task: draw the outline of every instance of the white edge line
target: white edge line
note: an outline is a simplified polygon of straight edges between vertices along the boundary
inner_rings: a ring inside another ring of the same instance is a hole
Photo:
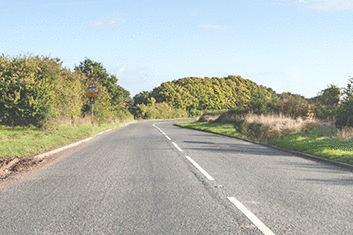
[[[171,140],[171,138],[166,135],[164,136],[169,140]]]
[[[71,144],[54,150],[38,155],[33,158],[37,158],[40,159],[46,157],[64,150],[78,145],[82,143],[86,142],[93,139],[93,137],[90,137],[85,139]]]
[[[188,156],[184,156],[201,172],[208,180],[216,180],[210,175],[201,167],[192,159]]]
[[[172,143],[180,152],[184,152],[183,151],[176,143],[172,142]]]
[[[260,231],[265,235],[274,235],[274,233],[264,224],[251,212],[240,202],[235,198],[233,197],[227,197],[241,212],[245,214]]]
[[[59,152],[64,150],[78,145],[85,142],[92,140],[95,137],[91,137],[87,138],[77,142],[71,144],[48,152],[38,155],[34,156],[35,159],[41,159],[43,158]],[[97,136],[106,132],[113,130],[114,129],[109,129],[107,130],[97,134]]]
[[[103,131],[97,134],[98,135],[100,135],[107,132],[111,131],[113,129],[109,129],[105,131]]]

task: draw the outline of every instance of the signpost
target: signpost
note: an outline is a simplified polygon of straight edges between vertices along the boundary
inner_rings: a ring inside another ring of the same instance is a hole
[[[91,105],[92,103],[92,122],[93,120],[93,106],[95,102],[95,97],[97,97],[96,86],[94,82],[95,81],[91,81],[88,88],[88,92],[84,94],[88,97],[89,97],[90,103]]]

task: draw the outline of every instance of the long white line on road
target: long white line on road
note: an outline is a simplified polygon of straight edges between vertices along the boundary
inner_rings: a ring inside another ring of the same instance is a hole
[[[183,151],[176,143],[172,142],[172,143],[180,152],[184,152]]]
[[[38,155],[33,158],[41,159],[43,158],[59,152],[70,148],[78,145],[91,140],[94,138],[92,137],[90,137],[85,139],[71,144],[54,150]]]
[[[184,156],[201,172],[208,180],[216,180],[210,175],[201,167],[192,159],[188,156]]]
[[[234,205],[250,219],[264,235],[274,235],[274,233],[264,224],[251,212],[240,202],[235,198],[233,197],[227,197]]]

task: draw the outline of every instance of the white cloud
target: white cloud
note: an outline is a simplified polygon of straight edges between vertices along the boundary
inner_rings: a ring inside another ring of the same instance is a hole
[[[126,64],[111,69],[112,73],[117,75],[118,80],[118,84],[120,85],[131,93],[131,96],[133,96],[140,92],[145,91],[149,91],[160,84],[160,81],[157,80],[146,67],[141,67],[135,64]]]
[[[223,34],[228,32],[229,31],[229,27],[217,25],[215,24],[206,24],[204,25],[200,25],[200,27],[207,30],[211,30],[215,31],[220,34]]]
[[[98,30],[109,28],[114,28],[119,24],[125,19],[124,17],[120,15],[115,15],[117,16],[108,16],[95,20],[90,23],[91,27]]]
[[[307,1],[311,3],[311,8],[322,11],[333,11],[346,10],[353,9],[353,0],[309,0]]]

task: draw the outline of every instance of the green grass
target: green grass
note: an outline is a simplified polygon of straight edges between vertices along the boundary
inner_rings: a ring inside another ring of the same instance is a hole
[[[268,141],[269,144],[287,149],[307,153],[326,158],[337,161],[342,162],[353,164],[353,142],[347,141],[342,141],[337,138],[333,137],[329,137],[323,136],[318,128],[313,128],[310,132],[306,133],[302,132],[292,132],[287,136],[283,138],[275,138]],[[232,124],[221,123],[203,122],[183,122],[181,123],[177,123],[176,125],[183,127],[207,131],[216,133],[220,133],[232,136],[240,137],[245,139],[245,136],[236,132]]]
[[[337,138],[332,138],[318,135],[317,132],[318,130],[315,128],[308,134],[301,132],[290,133],[288,136],[282,139],[280,138],[270,139],[269,144],[275,145],[283,148],[297,151],[307,153],[337,161],[353,164],[353,142],[347,141],[342,141]]]
[[[240,133],[237,133],[233,126],[233,124],[225,123],[204,122],[197,122],[191,121],[189,122],[180,122],[175,124],[178,126],[200,130],[223,134],[233,136],[246,139],[244,135]]]
[[[84,125],[75,127],[71,125],[51,127],[47,130],[41,130],[35,127],[16,127],[0,126],[0,158],[24,157],[31,156],[54,149],[70,144],[88,137],[92,137],[103,131],[120,127],[135,121],[130,122],[110,124],[103,124],[99,126],[90,125]]]

